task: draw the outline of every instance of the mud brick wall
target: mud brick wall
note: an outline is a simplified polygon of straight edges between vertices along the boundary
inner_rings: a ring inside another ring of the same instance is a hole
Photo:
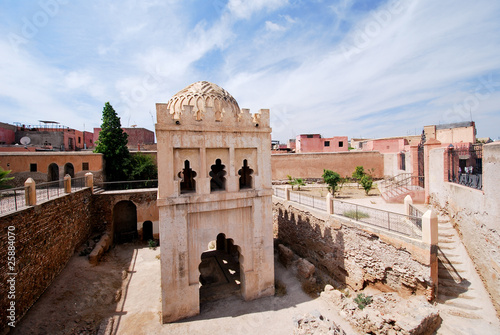
[[[113,191],[97,194],[95,194],[93,198],[93,214],[94,230],[99,232],[114,231],[113,222],[113,209],[116,204],[121,201],[132,201],[137,207],[137,217],[138,221],[153,220],[151,221],[158,220],[158,210],[156,206],[157,194],[157,189],[143,189],[139,190]]]
[[[15,290],[16,321],[18,321],[36,301],[65,266],[73,254],[76,248],[88,238],[92,229],[91,211],[92,197],[90,188],[81,191],[63,196],[0,218],[0,331],[7,326],[7,308],[12,300],[8,299],[7,273],[13,272],[8,269],[7,259],[8,243],[8,227],[14,226],[16,255],[15,273],[17,272]]]
[[[425,294],[428,300],[433,300],[435,283],[431,281],[429,259],[421,256],[426,254],[425,246],[416,241],[390,243],[392,239],[360,228],[329,215],[324,215],[294,206],[284,201],[275,200],[273,202],[273,219],[275,236],[279,242],[290,248],[299,256],[306,259],[338,282],[345,284],[354,290],[360,290],[367,286],[372,285],[384,290],[395,291],[405,294]]]

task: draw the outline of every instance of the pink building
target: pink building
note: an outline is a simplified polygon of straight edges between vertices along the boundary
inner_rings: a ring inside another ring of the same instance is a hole
[[[128,134],[128,145],[129,149],[136,149],[141,148],[145,145],[151,145],[155,143],[154,132],[144,128],[122,128],[124,132]],[[97,141],[99,137],[99,133],[101,130],[101,128],[94,128],[94,132],[93,136],[95,141]]]
[[[378,139],[366,141],[366,142],[363,146],[363,151],[378,151],[381,153],[398,153],[405,149],[405,147],[409,144],[407,139],[403,138],[388,138],[384,139]]]
[[[340,136],[329,138],[322,138],[320,134],[301,134],[296,137],[295,145],[296,145],[296,153],[321,152],[344,152],[348,151],[348,136]]]
[[[15,126],[0,122],[0,144],[9,145],[14,144],[15,142],[15,136],[16,128]]]

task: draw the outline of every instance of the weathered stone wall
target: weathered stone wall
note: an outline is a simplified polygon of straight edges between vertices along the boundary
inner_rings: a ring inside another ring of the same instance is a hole
[[[498,314],[500,315],[500,208],[500,191],[498,187],[500,183],[500,142],[483,145],[483,190],[479,190],[446,181],[447,154],[443,148],[431,150],[429,154],[430,188],[429,192],[432,205],[449,215],[451,221],[460,234],[462,240],[489,292]]]
[[[113,210],[115,205],[121,201],[132,201],[136,207],[137,213],[138,231],[141,232],[142,228],[142,224],[146,221],[151,221],[153,224],[153,233],[155,238],[158,238],[159,228],[158,226],[159,216],[158,208],[156,204],[157,196],[157,189],[142,189],[140,190],[112,191],[96,194],[93,200],[93,214],[94,230],[101,232],[106,232],[104,231],[114,232],[113,221]]]
[[[7,309],[11,302],[15,300],[16,316],[17,322],[35,302],[64,267],[78,246],[88,238],[92,230],[91,211],[92,196],[90,188],[75,193],[72,193],[38,205],[1,217],[0,224],[0,293],[0,331],[6,325],[7,315]],[[7,258],[8,252],[8,230],[15,232],[15,270],[10,269]],[[10,277],[7,273],[18,273],[15,277],[15,299],[9,299],[7,281]]]
[[[273,216],[275,236],[279,242],[291,248],[295,253],[311,262],[319,269],[326,272],[340,283],[344,283],[355,290],[359,290],[369,285],[375,285],[381,288],[406,293],[425,294],[429,300],[433,300],[435,283],[432,282],[430,263],[436,259],[431,256],[430,246],[415,240],[401,238],[397,239],[380,233],[375,233],[349,223],[349,220],[345,220],[304,208],[299,205],[292,205],[286,201],[273,199]]]

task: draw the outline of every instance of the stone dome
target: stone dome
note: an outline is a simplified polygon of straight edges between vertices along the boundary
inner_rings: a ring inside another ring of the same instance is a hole
[[[200,111],[204,115],[207,111],[207,107],[212,108],[212,113],[219,116],[218,119],[228,112],[230,115],[237,116],[241,112],[237,102],[227,91],[215,84],[205,81],[200,81],[192,84],[177,93],[168,101],[167,106],[171,114],[177,115],[182,114],[185,110],[185,106],[192,106],[192,112],[198,116]]]

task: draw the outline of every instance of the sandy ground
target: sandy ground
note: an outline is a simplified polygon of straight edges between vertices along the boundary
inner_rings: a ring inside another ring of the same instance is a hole
[[[326,302],[319,298],[313,299],[303,292],[300,283],[292,272],[275,261],[275,276],[287,286],[287,294],[281,297],[274,296],[246,302],[238,295],[201,305],[201,315],[172,324],[164,324],[160,323],[161,311],[161,302],[159,249],[153,250],[142,244],[134,243],[115,246],[98,266],[90,266],[85,257],[75,255],[54,282],[16,327],[13,334],[95,334],[101,323],[109,318],[113,318],[114,324],[112,334],[218,334],[223,333],[246,334],[293,334],[295,319],[312,312],[316,311],[337,324],[349,334],[356,334],[349,324],[336,313]],[[121,297],[116,293],[121,285]],[[127,275],[125,279],[122,273],[125,269]],[[119,302],[114,301],[119,296]]]

